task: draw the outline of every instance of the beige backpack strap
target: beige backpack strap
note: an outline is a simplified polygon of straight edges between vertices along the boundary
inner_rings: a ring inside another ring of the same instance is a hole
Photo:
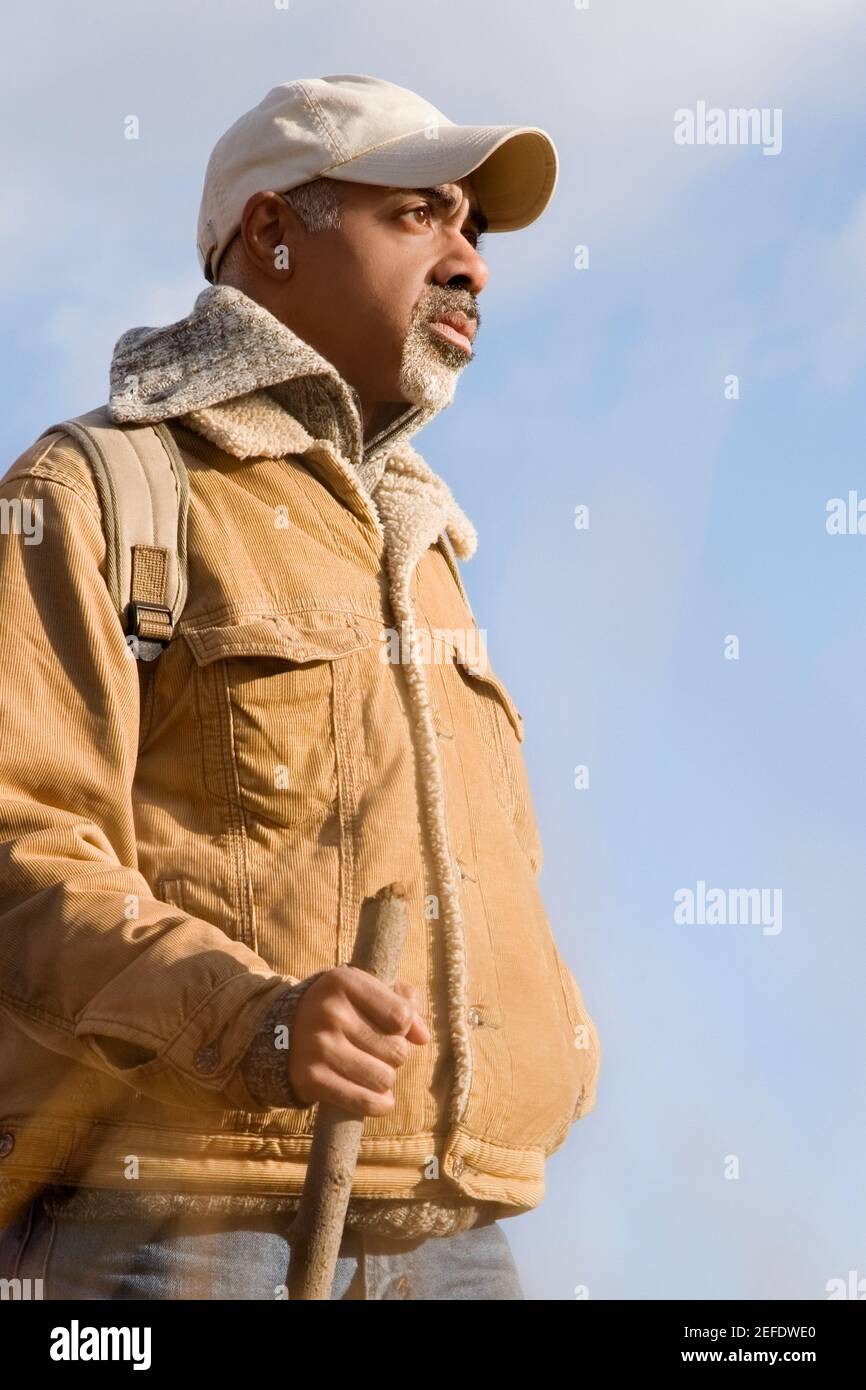
[[[154,659],[171,639],[187,596],[186,532],[189,494],[186,469],[172,435],[165,425],[116,425],[103,406],[86,414],[49,427],[42,435],[62,431],[72,436],[82,447],[90,462],[101,503],[106,544],[106,579],[125,633],[136,639],[135,650],[144,660]]]

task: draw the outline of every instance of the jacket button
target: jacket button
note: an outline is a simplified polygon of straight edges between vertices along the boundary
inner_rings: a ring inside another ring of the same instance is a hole
[[[0,1136],[0,1158],[7,1156],[13,1148],[15,1143],[15,1137],[13,1133],[9,1132],[3,1132]]]
[[[474,1007],[469,1009],[467,1017],[470,1026],[475,1027],[479,1026],[481,1019],[479,1011]]]
[[[218,1043],[213,1043],[197,1051],[194,1057],[194,1067],[199,1073],[207,1075],[216,1070],[219,1060]]]

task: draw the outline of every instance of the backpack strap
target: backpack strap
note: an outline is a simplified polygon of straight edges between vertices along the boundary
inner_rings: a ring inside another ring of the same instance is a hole
[[[186,468],[173,437],[165,425],[120,425],[112,421],[105,406],[47,428],[40,437],[60,431],[72,436],[85,452],[92,469],[101,505],[106,543],[106,580],[125,633],[139,640],[133,647],[145,661],[157,657],[171,639],[187,597],[187,561],[186,538],[189,495]]]

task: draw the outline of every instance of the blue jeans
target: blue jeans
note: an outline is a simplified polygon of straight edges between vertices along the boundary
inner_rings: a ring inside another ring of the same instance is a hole
[[[51,1212],[38,1196],[0,1234],[0,1278],[30,1280],[29,1296],[53,1300],[276,1300],[285,1297],[292,1248],[281,1219],[266,1216],[234,1218],[174,1217],[158,1222],[146,1218],[120,1221],[81,1220]],[[502,1300],[525,1299],[508,1241],[498,1221],[456,1235],[397,1241],[361,1232],[345,1231],[330,1299]]]

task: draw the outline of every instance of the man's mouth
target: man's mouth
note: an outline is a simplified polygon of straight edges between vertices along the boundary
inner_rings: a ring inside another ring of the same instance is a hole
[[[458,346],[468,354],[472,353],[472,343],[477,330],[477,322],[461,312],[454,311],[438,315],[436,319],[430,320],[427,325],[437,335]]]

